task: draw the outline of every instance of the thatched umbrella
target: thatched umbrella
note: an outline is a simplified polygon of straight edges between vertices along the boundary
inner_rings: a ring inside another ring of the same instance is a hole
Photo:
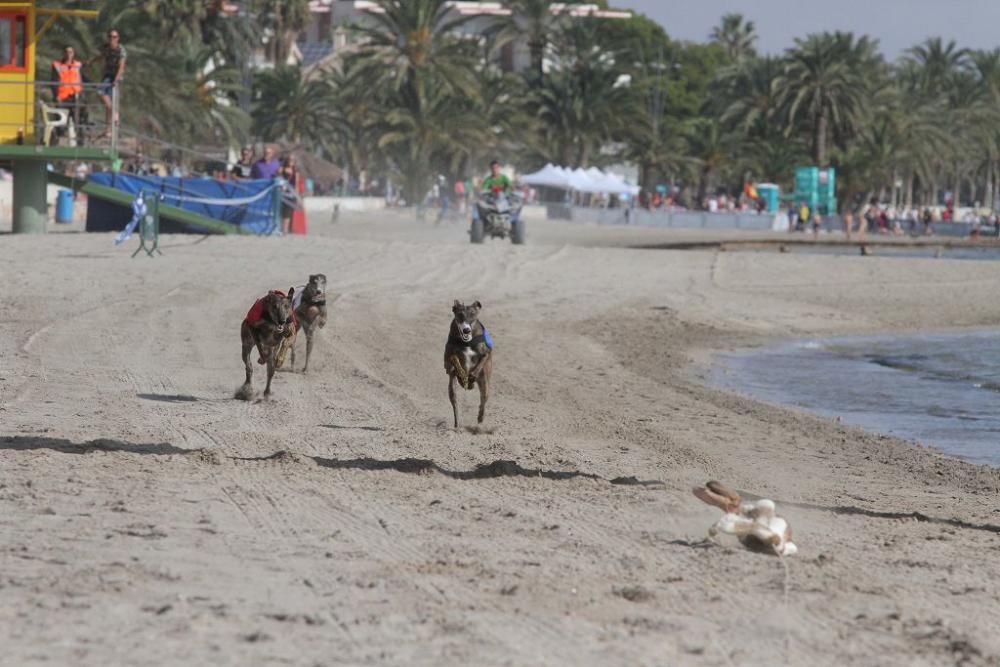
[[[316,186],[328,191],[332,189],[341,178],[344,170],[334,164],[317,156],[302,146],[279,145],[275,147],[279,156],[293,156],[300,174],[305,178],[311,179]]]

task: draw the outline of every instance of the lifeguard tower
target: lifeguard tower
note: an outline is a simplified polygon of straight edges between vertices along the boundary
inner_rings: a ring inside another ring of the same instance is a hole
[[[115,123],[100,139],[86,137],[80,123],[78,110],[60,106],[50,97],[52,85],[47,81],[36,81],[36,47],[40,38],[58,18],[70,16],[96,18],[97,10],[77,10],[37,7],[34,0],[11,1],[0,0],[0,162],[11,162],[13,176],[13,233],[45,233],[48,217],[46,192],[48,163],[65,160],[110,161],[117,157],[117,127]],[[97,101],[96,84],[83,83],[81,98]],[[115,87],[112,92],[113,117],[117,117],[119,88]]]

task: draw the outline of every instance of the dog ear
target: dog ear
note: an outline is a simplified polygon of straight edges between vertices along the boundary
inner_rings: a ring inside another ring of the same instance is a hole
[[[309,277],[308,282],[310,282],[311,283],[316,281],[318,277],[316,274],[310,274]]]
[[[291,299],[293,296],[295,292],[295,288],[291,287],[288,292],[287,294],[287,298]]]
[[[482,306],[481,302],[477,300],[477,301],[474,302],[473,306],[478,309],[480,309],[483,307]]]
[[[460,301],[456,299],[453,304],[453,312],[460,310],[463,307]]]

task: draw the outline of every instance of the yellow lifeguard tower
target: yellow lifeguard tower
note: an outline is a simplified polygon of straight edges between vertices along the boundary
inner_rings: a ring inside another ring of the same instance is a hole
[[[116,156],[117,132],[113,129],[108,140],[101,145],[80,146],[78,141],[66,146],[44,145],[43,138],[51,134],[51,103],[47,104],[42,94],[50,88],[52,83],[36,81],[36,46],[40,37],[59,17],[70,16],[93,18],[99,14],[96,10],[77,10],[37,7],[34,0],[0,0],[0,161],[11,161],[13,174],[13,232],[18,233],[45,233],[48,217],[46,194],[48,162],[63,160],[113,160]],[[112,94],[117,98],[117,88]]]

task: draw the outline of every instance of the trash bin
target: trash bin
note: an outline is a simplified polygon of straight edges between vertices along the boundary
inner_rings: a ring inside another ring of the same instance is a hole
[[[60,189],[57,196],[56,215],[56,222],[64,224],[73,222],[74,213],[74,194],[72,190],[64,189]]]

